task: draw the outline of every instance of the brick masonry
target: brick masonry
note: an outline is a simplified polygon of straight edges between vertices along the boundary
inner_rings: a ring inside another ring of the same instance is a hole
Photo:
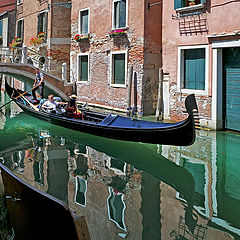
[[[77,81],[77,54],[84,53],[89,53],[89,81],[84,83],[77,82],[77,92],[79,100],[99,104],[125,109],[127,106],[127,85],[122,87],[115,87],[110,84],[111,72],[111,52],[118,51],[126,51],[128,56],[128,72],[131,66],[133,66],[133,70],[137,75],[137,96],[138,112],[143,111],[144,114],[151,114],[155,112],[157,91],[158,87],[158,67],[160,66],[161,58],[160,53],[161,43],[154,40],[151,33],[152,28],[150,24],[145,30],[144,17],[147,13],[146,4],[141,1],[128,1],[128,22],[127,35],[117,38],[109,38],[108,33],[111,29],[112,1],[105,1],[99,2],[88,0],[90,1],[73,1],[71,29],[72,34],[71,47],[71,55],[72,81]],[[74,40],[74,36],[78,33],[78,23],[79,9],[90,8],[90,42],[78,43]],[[133,104],[133,83],[132,85],[132,106]],[[160,12],[154,12],[156,21],[156,15]],[[99,12],[101,7],[102,14]],[[156,26],[160,29],[159,25]]]

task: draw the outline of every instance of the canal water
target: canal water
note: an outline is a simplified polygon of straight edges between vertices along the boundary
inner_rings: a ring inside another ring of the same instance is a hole
[[[3,109],[4,115],[0,113],[0,161],[19,177],[36,188],[53,196],[63,201],[76,211],[79,216],[85,216],[91,240],[114,240],[118,239],[149,240],[161,239],[165,240],[178,239],[240,239],[240,135],[228,132],[197,131],[197,140],[192,146],[186,147],[165,146],[112,140],[77,132],[53,125],[26,115],[12,102]],[[1,105],[10,99],[2,92],[0,101]]]

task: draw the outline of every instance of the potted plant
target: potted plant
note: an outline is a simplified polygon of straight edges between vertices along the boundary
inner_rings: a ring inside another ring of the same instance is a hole
[[[108,33],[109,36],[112,37],[119,37],[127,35],[126,34],[126,30],[120,29],[118,30],[113,30],[109,32]]]
[[[40,32],[39,34],[31,38],[29,42],[31,44],[29,45],[36,46],[37,46],[45,42],[45,34],[44,32]]]
[[[77,42],[79,42],[85,40],[89,40],[89,34],[76,34],[74,38],[76,41]]]
[[[10,48],[13,49],[18,47],[22,47],[22,43],[23,43],[21,38],[17,37],[15,37],[11,43],[10,45],[9,43]]]
[[[194,6],[195,4],[195,0],[188,0],[189,6]]]

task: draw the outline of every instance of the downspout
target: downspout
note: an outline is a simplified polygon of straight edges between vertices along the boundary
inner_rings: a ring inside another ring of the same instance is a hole
[[[157,105],[155,119],[156,117],[156,121],[161,120],[163,120],[163,87],[163,61],[162,54],[163,36],[163,29],[162,31],[163,25],[163,1],[156,4],[162,4],[161,13],[161,19],[162,17],[161,24],[161,49],[160,53],[161,63],[161,67],[159,69],[159,73],[158,75],[159,77],[158,94]],[[151,7],[151,6],[152,5],[148,6]],[[153,3],[152,6],[154,5]]]

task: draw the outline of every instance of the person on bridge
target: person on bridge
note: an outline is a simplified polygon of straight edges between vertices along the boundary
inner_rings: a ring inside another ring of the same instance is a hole
[[[38,100],[36,98],[36,92],[38,88],[40,93],[41,98],[43,98],[44,81],[44,76],[42,72],[40,72],[40,71],[37,67],[35,71],[36,75],[35,82],[34,81],[33,87],[35,87],[35,86],[37,87],[32,90],[32,95],[34,100]]]

